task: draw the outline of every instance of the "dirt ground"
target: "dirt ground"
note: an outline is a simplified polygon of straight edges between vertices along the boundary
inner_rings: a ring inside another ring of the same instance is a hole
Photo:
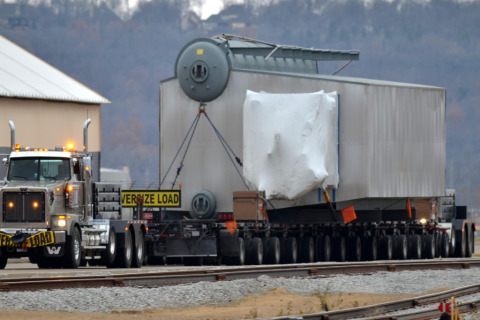
[[[142,311],[129,310],[114,312],[109,314],[89,313],[78,313],[35,311],[0,311],[0,320],[50,320],[54,319],[71,320],[87,319],[92,320],[146,320],[151,319],[160,320],[164,319],[177,320],[197,319],[202,320],[223,320],[248,319],[294,315],[319,312],[325,310],[325,303],[329,310],[334,310],[369,305],[394,300],[413,297],[413,295],[404,294],[398,295],[380,295],[360,293],[322,293],[311,296],[300,296],[294,295],[282,289],[276,289],[259,296],[250,296],[227,305],[218,305],[179,309],[162,309]]]

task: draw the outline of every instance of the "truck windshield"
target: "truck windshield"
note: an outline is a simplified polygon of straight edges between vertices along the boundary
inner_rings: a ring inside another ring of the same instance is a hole
[[[36,181],[57,180],[70,180],[71,174],[70,170],[69,159],[57,158],[12,158],[10,162],[7,179],[10,181],[17,180]]]

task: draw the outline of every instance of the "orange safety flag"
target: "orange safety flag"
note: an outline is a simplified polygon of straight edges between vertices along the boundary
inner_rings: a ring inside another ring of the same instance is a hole
[[[227,229],[231,234],[233,236],[235,234],[237,227],[237,225],[236,220],[230,220],[225,222],[225,225]]]
[[[344,222],[346,224],[352,221],[357,219],[357,217],[353,205],[351,205],[341,210]]]
[[[410,200],[408,197],[407,202],[407,209],[409,216],[410,219],[412,219],[412,215],[411,208]]]

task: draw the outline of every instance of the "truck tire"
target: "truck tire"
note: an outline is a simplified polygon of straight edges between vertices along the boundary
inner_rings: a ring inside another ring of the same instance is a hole
[[[393,245],[392,236],[390,235],[384,235],[380,240],[380,251],[381,259],[386,260],[391,260],[393,257]]]
[[[332,254],[331,249],[332,251],[331,244],[331,240],[329,235],[324,235],[319,237],[317,244],[318,245],[317,250],[317,254],[319,258],[319,261],[328,262],[331,260]]]
[[[396,235],[395,248],[395,259],[402,260],[406,260],[408,255],[408,244],[406,235],[402,234],[397,236]]]
[[[263,244],[261,238],[257,237],[252,238],[251,251],[251,258],[250,260],[253,265],[261,265],[263,262]]]
[[[297,241],[295,237],[291,236],[286,239],[286,257],[285,262],[288,263],[296,263],[297,261],[298,254]]]
[[[473,234],[469,228],[465,227],[466,239],[466,252],[465,257],[472,257],[473,252],[472,251],[473,240],[470,235]]]
[[[252,263],[252,238],[248,237],[244,237],[246,238],[243,238],[244,244],[245,257],[244,261],[245,260],[244,264],[247,265],[251,265]]]
[[[364,249],[362,250],[363,254],[363,260],[368,261],[374,261],[378,259],[378,239],[374,234],[373,236],[365,238],[363,239]]]
[[[315,253],[315,246],[314,241],[312,237],[307,236],[303,238],[301,251],[301,261],[299,262],[310,263],[314,261]]]
[[[268,250],[268,254],[266,262],[270,264],[279,264],[280,262],[281,254],[280,241],[278,237],[270,237],[268,241],[268,246],[269,246]]]
[[[455,256],[460,257],[465,257],[466,255],[466,235],[464,231],[465,230],[457,230],[455,231],[456,237],[456,241],[455,245],[456,249],[455,252]]]
[[[245,263],[245,246],[244,239],[240,237],[238,237],[238,245],[239,251],[236,257],[234,257],[233,261],[235,265],[244,265]]]
[[[432,259],[435,258],[435,251],[436,247],[435,240],[435,235],[433,234],[427,234],[425,238],[425,248],[424,257],[428,259]]]
[[[340,235],[341,236],[334,236],[333,241],[333,246],[332,244],[333,250],[333,260],[339,262],[345,262],[346,260],[346,242],[345,237]]]
[[[448,233],[444,232],[441,235],[441,257],[448,257],[450,254],[450,243]]]
[[[450,236],[450,256],[455,256],[456,252],[456,231],[454,230],[452,230]]]
[[[81,251],[81,235],[79,229],[73,226],[71,235],[67,237],[65,246],[65,250],[63,260],[63,264],[64,268],[77,269],[80,265],[82,256]]]
[[[410,253],[410,258],[413,259],[421,259],[423,255],[422,248],[423,250],[422,238],[420,235],[416,234],[415,234],[413,235],[412,236],[412,243]]]
[[[106,249],[102,254],[102,259],[107,268],[109,268],[113,267],[113,266],[117,252],[117,248],[116,235],[115,230],[113,226],[111,226],[109,231],[108,238],[108,242],[106,248]]]
[[[8,259],[8,257],[7,253],[6,248],[0,248],[0,269],[4,269],[6,267]]]
[[[143,264],[145,253],[145,247],[144,236],[142,230],[139,230],[134,240],[135,246],[134,254],[133,256],[132,263],[132,267],[137,268],[141,268]]]
[[[131,267],[132,262],[133,258],[133,245],[132,236],[130,230],[125,231],[125,240],[124,247],[122,248],[118,248],[116,257],[114,262],[114,266],[118,268],[127,268]]]
[[[347,249],[347,254],[348,252],[347,259],[348,261],[352,261],[356,262],[357,261],[361,261],[362,255],[362,242],[360,237],[358,236],[352,236],[354,237],[349,237]]]

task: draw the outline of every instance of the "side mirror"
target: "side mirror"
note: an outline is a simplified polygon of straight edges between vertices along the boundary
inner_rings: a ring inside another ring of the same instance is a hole
[[[8,159],[7,158],[3,158],[2,161],[5,166],[9,165],[8,164]]]

